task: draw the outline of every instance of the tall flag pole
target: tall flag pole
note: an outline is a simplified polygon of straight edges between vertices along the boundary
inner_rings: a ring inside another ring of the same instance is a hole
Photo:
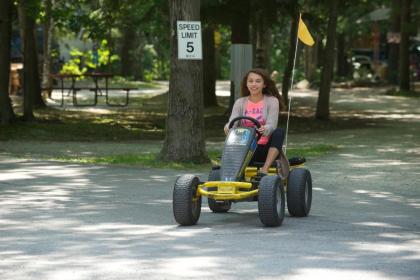
[[[305,44],[309,46],[313,46],[314,45],[314,41],[307,27],[303,21],[301,17],[301,13],[300,12],[299,17],[298,27],[295,46],[295,50],[293,64],[290,91],[292,94],[295,69],[296,58],[297,54],[298,41],[300,40]],[[290,116],[291,104],[292,98],[290,93],[288,96],[289,100],[288,105],[288,114],[287,118],[286,131],[284,149],[284,153],[286,156],[287,150],[287,141],[289,125]]]

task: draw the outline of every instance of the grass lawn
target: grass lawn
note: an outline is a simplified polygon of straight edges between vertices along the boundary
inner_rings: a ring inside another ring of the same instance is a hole
[[[159,158],[159,153],[154,152],[150,153],[151,152],[132,154],[120,154],[104,156],[71,156],[45,157],[48,159],[75,163],[98,164],[111,164],[135,166],[145,167],[160,168],[183,169],[191,169],[203,171],[210,170],[211,166],[220,165],[221,159],[221,150],[208,150],[208,154],[210,162],[206,164],[197,164],[181,162],[162,162]],[[315,146],[310,146],[288,149],[288,154],[293,156],[316,157],[326,154],[337,149],[337,147],[330,145],[313,145]]]
[[[395,90],[391,90],[387,92],[386,91],[386,95],[395,96],[410,97],[419,98],[420,96],[420,92],[412,91],[407,91]]]
[[[137,95],[130,98],[130,105],[126,107],[110,107],[102,106],[81,108],[69,106],[64,108],[52,107],[35,110],[36,121],[28,123],[20,121],[8,126],[0,126],[0,141],[37,141],[42,143],[57,142],[69,143],[73,142],[100,143],[134,143],[145,140],[159,140],[159,144],[164,137],[167,106],[167,94],[162,94],[157,96]],[[119,164],[154,167],[181,168],[208,168],[210,164],[199,166],[188,163],[166,163],[159,161],[159,152],[137,152],[133,153],[121,152],[91,154],[87,150],[73,155],[56,153],[49,151],[44,154],[20,153],[16,151],[8,154],[19,156],[33,156],[70,162],[101,164]],[[291,134],[318,132],[359,127],[368,127],[366,121],[359,119],[339,118],[333,119],[329,122],[317,121],[307,109],[296,106],[290,120],[291,125],[289,130]],[[205,108],[204,112],[206,139],[215,142],[224,142],[223,126],[228,120],[227,110],[228,97],[218,97],[219,107]],[[337,148],[327,145],[314,145],[287,149],[289,156],[297,155],[310,157],[319,156]],[[216,150],[209,148],[208,153],[212,164],[217,164],[220,159],[221,148]],[[279,126],[286,127],[287,113],[282,113],[279,119]],[[7,153],[8,151],[0,147],[0,153]],[[19,106],[19,102],[15,103]]]
[[[105,141],[163,140],[164,134],[167,105],[167,98],[166,94],[155,96],[130,97],[130,106],[97,109],[97,107],[61,109],[61,108],[51,107],[35,110],[36,121],[28,123],[20,121],[8,126],[1,126],[0,133],[0,141],[17,140],[64,141],[86,141],[90,142]],[[297,109],[290,117],[290,127],[289,133],[316,132],[324,130],[334,130],[368,126],[367,122],[357,118],[351,119],[347,118],[343,119],[337,118],[328,122],[315,120],[311,114],[306,111]],[[206,134],[206,139],[224,139],[223,128],[228,119],[227,110],[228,98],[218,96],[219,106],[205,109],[204,114]],[[287,114],[283,111],[279,119],[279,126],[286,127]]]

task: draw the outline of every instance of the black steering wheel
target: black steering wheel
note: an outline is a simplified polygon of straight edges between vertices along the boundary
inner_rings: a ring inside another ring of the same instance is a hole
[[[256,127],[257,137],[257,141],[259,141],[263,134],[259,131],[258,130],[261,126],[261,125],[258,120],[255,119],[251,117],[245,116],[241,116],[233,119],[229,124],[228,128],[231,129],[233,126],[235,122],[242,120],[248,120],[252,122]]]
[[[251,117],[245,116],[239,116],[241,117],[237,117],[232,120],[229,124],[228,128],[231,129],[233,127],[234,123],[240,120],[244,120],[242,119],[248,120],[254,123],[258,130],[261,126],[261,125],[258,120],[255,119]]]

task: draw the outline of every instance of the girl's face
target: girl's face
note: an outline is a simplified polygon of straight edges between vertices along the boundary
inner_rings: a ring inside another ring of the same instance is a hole
[[[262,91],[265,86],[264,80],[262,76],[258,74],[252,72],[248,74],[247,81],[247,87],[250,92],[251,95],[262,94]]]

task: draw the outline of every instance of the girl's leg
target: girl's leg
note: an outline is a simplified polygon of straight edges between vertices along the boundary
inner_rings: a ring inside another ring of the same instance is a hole
[[[281,150],[283,145],[284,135],[284,130],[280,128],[278,128],[273,131],[270,140],[271,141],[267,144],[271,146],[268,150],[268,151],[264,166],[261,168],[261,172],[264,173],[268,173],[268,171],[271,166],[276,159],[278,159]]]
[[[278,158],[280,152],[279,151],[276,147],[270,147],[268,151],[267,157],[264,166],[261,168],[261,172],[267,174],[269,170],[269,169],[274,161]]]
[[[269,147],[266,145],[258,145],[256,151],[255,151],[253,156],[250,162],[250,166],[251,165],[255,162],[265,162],[265,161],[267,157]]]

